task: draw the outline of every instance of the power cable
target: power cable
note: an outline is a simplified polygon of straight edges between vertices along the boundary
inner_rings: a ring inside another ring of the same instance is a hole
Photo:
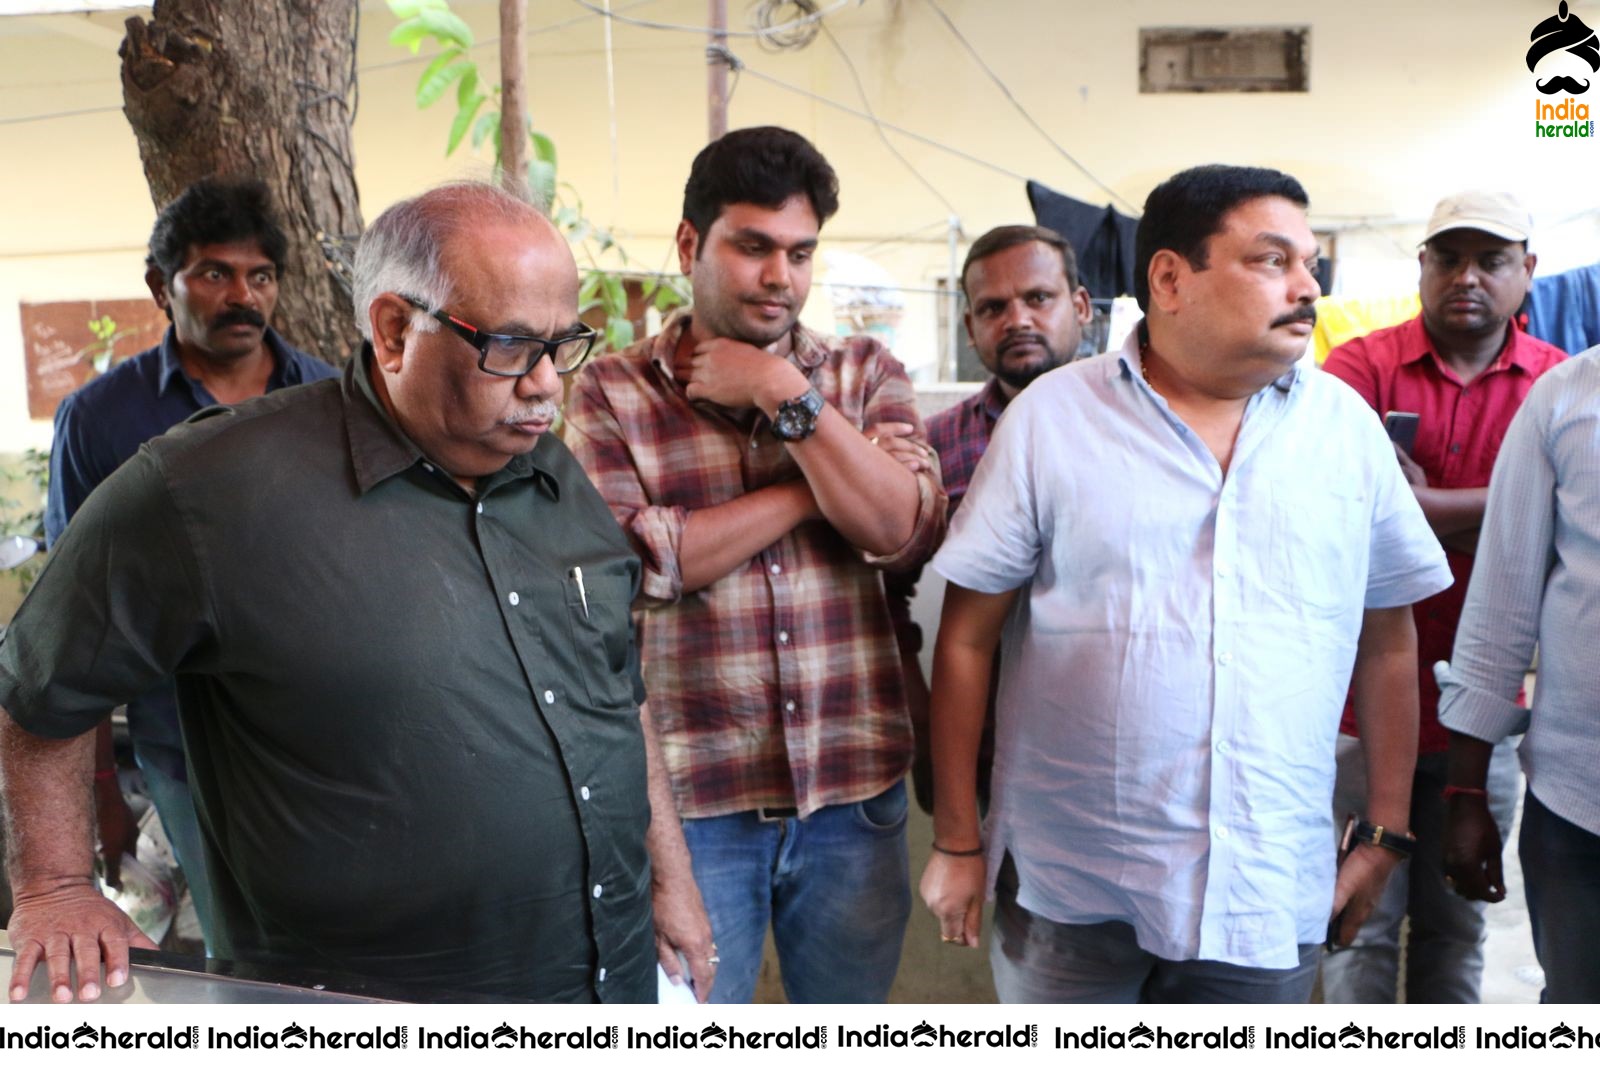
[[[951,216],[960,215],[953,204],[932,184],[930,180],[901,153],[889,139],[871,104],[862,81],[855,65],[826,23],[818,23],[821,33],[825,35],[846,65],[861,101],[881,141],[888,150],[930,193],[944,205]]]
[[[1104,182],[1055,140],[1020,102],[1001,78],[987,63],[939,5],[938,0],[927,0],[928,4],[978,65],[1025,120],[1063,157],[1092,182],[1136,215],[1141,214],[1141,209],[1132,204]]]
[[[616,11],[609,12],[589,0],[573,0],[573,2],[595,14],[642,28],[691,33],[703,36],[718,35],[728,37],[771,38],[820,21],[829,15],[849,5],[853,0],[838,0],[829,6],[789,22],[748,31],[743,30],[719,29],[712,27],[659,22],[628,17]]]
[[[879,119],[868,113],[780,79],[749,66],[744,61],[722,46],[708,46],[707,54],[723,61],[734,71],[748,72],[755,78],[823,105],[874,123],[888,130],[1022,183],[1028,180],[1026,176],[991,161],[904,127]]]

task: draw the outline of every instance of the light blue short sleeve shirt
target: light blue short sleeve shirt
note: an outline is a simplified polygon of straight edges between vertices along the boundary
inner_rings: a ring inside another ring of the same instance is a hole
[[[1380,423],[1352,389],[1321,371],[1290,371],[1250,400],[1226,477],[1205,445],[1142,379],[1135,331],[1125,351],[1069,365],[1038,379],[1008,407],[933,567],[951,582],[988,594],[1024,588],[1003,635],[993,794],[987,836],[991,876],[1008,850],[1017,866],[1022,906],[1061,923],[1129,922],[1145,950],[1167,959],[1208,959],[1270,969],[1297,966],[1297,945],[1322,940],[1331,907],[1334,867],[1331,799],[1338,727],[1365,609],[1411,605],[1451,584],[1443,552],[1404,480]]]

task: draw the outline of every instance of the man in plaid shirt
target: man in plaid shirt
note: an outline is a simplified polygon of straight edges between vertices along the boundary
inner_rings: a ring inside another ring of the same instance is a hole
[[[752,999],[768,923],[774,931],[786,994],[792,1002],[883,1001],[897,969],[910,904],[903,781],[912,750],[904,687],[880,572],[920,566],[942,537],[946,500],[922,436],[909,380],[899,362],[873,338],[829,338],[799,326],[820,226],[837,208],[837,176],[809,141],[787,130],[764,127],[734,131],[703,149],[692,166],[676,240],[682,270],[692,279],[693,310],[670,318],[661,333],[586,368],[569,398],[567,439],[641,555],[644,567],[639,625],[646,686],[721,963],[712,999],[740,1003]]]

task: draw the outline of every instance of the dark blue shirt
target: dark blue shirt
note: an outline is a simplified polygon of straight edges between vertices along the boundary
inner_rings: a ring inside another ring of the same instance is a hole
[[[120,363],[65,398],[56,411],[45,522],[47,543],[53,545],[91,492],[145,443],[217,402],[203,385],[183,372],[174,332],[169,326],[160,344]],[[186,780],[174,693],[170,682],[128,705],[130,733],[143,759],[159,758],[168,774]],[[337,376],[337,369],[286,344],[270,327],[263,338],[275,361],[267,392]]]

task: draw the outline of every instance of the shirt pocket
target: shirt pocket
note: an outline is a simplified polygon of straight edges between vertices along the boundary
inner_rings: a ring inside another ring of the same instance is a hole
[[[593,707],[634,707],[634,638],[631,611],[632,581],[627,574],[569,570],[563,580],[567,619],[579,667],[579,673]]]

